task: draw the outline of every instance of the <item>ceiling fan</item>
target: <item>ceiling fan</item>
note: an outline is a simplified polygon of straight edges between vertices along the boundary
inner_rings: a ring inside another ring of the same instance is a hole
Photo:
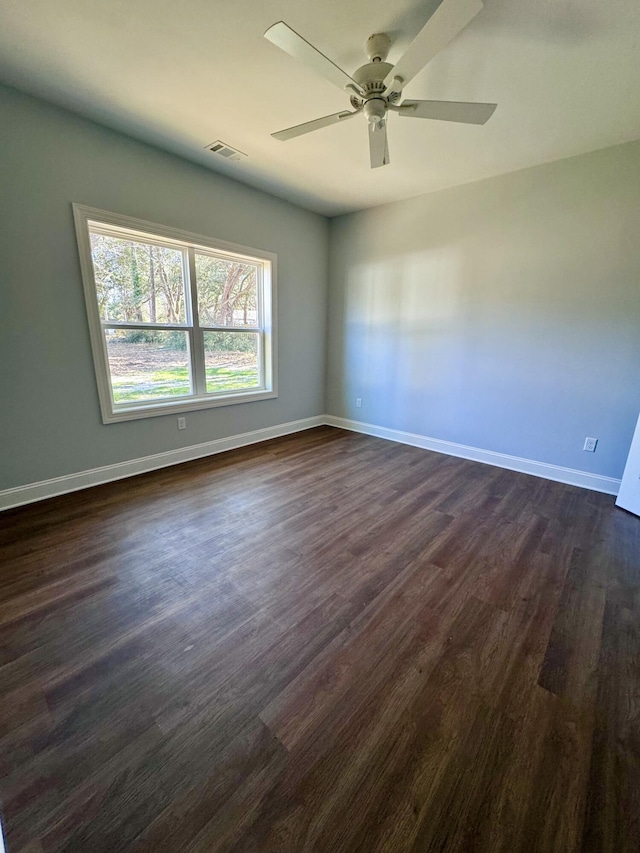
[[[405,100],[398,104],[405,85],[473,19],[483,8],[482,0],[443,0],[395,66],[386,61],[391,42],[384,32],[370,36],[366,44],[366,53],[370,61],[359,68],[350,76],[282,21],[271,26],[264,34],[268,40],[342,89],[351,93],[350,102],[353,109],[332,114],[272,134],[273,138],[283,141],[336,124],[363,113],[368,120],[370,157],[372,169],[390,163],[387,139],[387,115],[390,110],[402,116],[482,125],[491,117],[497,105],[484,103],[420,100]]]

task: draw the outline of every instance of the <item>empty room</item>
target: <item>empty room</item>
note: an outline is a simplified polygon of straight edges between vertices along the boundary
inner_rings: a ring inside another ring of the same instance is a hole
[[[0,853],[639,853],[640,833],[640,6],[635,0],[531,2],[524,0],[326,0],[189,0],[177,5],[146,0],[3,0],[0,17]]]

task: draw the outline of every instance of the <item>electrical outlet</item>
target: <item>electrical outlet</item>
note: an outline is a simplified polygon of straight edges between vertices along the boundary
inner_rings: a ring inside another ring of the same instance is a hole
[[[361,408],[362,406],[362,399],[360,398],[356,398],[356,406],[357,408]]]
[[[598,438],[588,437],[585,440],[583,450],[589,452],[595,452],[598,441]]]
[[[178,430],[182,430],[186,429],[186,418],[184,417],[178,417],[177,422]]]

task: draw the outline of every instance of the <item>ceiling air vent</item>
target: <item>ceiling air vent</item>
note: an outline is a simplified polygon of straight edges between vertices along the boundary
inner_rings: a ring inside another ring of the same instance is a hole
[[[247,157],[248,155],[219,140],[218,140],[204,147],[218,156],[231,161],[238,161]]]

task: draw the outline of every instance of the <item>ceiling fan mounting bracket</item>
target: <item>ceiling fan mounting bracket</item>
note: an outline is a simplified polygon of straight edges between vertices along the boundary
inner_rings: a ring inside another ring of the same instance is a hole
[[[348,92],[352,92],[351,99],[355,96],[361,96],[365,93],[354,83],[350,83],[345,85],[344,89]]]
[[[399,76],[394,76],[391,82],[388,87],[387,93],[387,97],[390,99],[397,100],[401,95],[403,90],[404,82],[403,78]]]
[[[378,33],[370,36],[366,43],[365,52],[371,62],[384,62],[387,58],[391,44],[389,36],[385,33]]]

